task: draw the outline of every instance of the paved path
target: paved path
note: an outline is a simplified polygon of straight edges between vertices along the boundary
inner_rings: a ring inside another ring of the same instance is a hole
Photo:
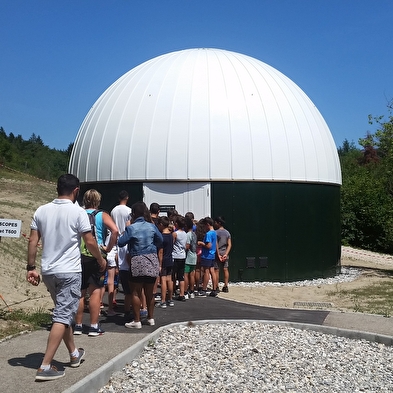
[[[45,348],[48,332],[44,330],[22,335],[0,343],[0,391],[9,393],[32,392],[49,393],[62,392],[92,373],[128,348],[159,328],[171,323],[204,320],[256,320],[285,321],[324,326],[330,326],[385,335],[393,336],[393,319],[384,317],[350,313],[338,313],[314,310],[285,309],[265,307],[250,305],[217,298],[193,298],[185,302],[176,302],[175,307],[169,307],[165,309],[155,308],[155,314],[156,326],[152,327],[144,325],[142,329],[138,330],[125,329],[122,315],[110,318],[101,318],[101,326],[107,331],[102,337],[90,338],[85,334],[76,337],[77,345],[86,349],[86,359],[79,368],[72,369],[68,366],[69,356],[63,343],[56,356],[54,364],[60,369],[66,369],[66,376],[58,380],[47,382],[34,382],[35,373],[41,362]],[[84,314],[84,323],[88,324],[88,314]]]

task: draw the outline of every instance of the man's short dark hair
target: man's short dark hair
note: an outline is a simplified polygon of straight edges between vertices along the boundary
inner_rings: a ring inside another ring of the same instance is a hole
[[[122,190],[122,192],[121,190],[118,197],[119,199],[119,201],[125,200],[125,199],[129,198],[129,195],[127,191],[126,190]]]
[[[75,176],[71,174],[63,174],[58,178],[57,185],[57,190],[58,196],[62,196],[69,195],[76,189],[74,188],[78,188],[80,183],[78,178]]]
[[[160,207],[158,203],[151,203],[150,208],[150,210],[149,208],[151,214],[158,214],[160,211]]]

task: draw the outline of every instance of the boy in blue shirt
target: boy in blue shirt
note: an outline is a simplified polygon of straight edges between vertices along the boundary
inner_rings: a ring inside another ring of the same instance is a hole
[[[202,246],[201,263],[201,267],[203,278],[203,284],[202,291],[200,291],[199,296],[206,296],[206,292],[208,283],[211,275],[213,289],[210,294],[210,296],[217,297],[216,286],[216,281],[214,265],[215,256],[216,252],[217,236],[213,226],[214,222],[212,218],[207,217],[202,220],[206,226],[207,231],[204,237],[203,241],[198,241],[198,245]]]

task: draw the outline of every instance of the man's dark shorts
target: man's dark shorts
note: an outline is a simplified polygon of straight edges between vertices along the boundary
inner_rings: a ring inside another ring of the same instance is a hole
[[[104,287],[105,272],[100,272],[100,266],[96,259],[92,257],[81,255],[82,275],[82,280],[81,289],[83,290],[87,289],[91,285],[100,288]]]
[[[201,258],[201,267],[208,268],[214,267],[214,259],[209,259]]]
[[[161,270],[160,275],[161,277],[170,276],[172,275],[173,267],[174,266],[166,266],[168,267],[163,267]]]
[[[132,293],[131,290],[129,283],[129,281],[130,275],[129,270],[119,270],[119,275],[120,283],[121,283],[124,295],[129,295]]]

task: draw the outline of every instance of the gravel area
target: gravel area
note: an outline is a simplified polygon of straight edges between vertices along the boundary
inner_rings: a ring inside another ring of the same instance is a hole
[[[181,325],[164,330],[157,340],[148,344],[137,358],[133,359],[120,371],[114,373],[107,385],[100,389],[98,393],[137,392],[149,393],[162,392],[310,392],[317,393],[330,392],[393,392],[393,347],[364,340],[356,340],[309,330],[302,330],[286,326],[254,322],[240,322],[236,323]],[[269,286],[301,286],[331,284],[355,280],[361,273],[361,269],[343,267],[340,275],[326,279],[307,280],[289,283],[256,282],[250,283],[231,283],[231,286],[237,285],[246,287]],[[350,259],[368,261],[383,267],[393,267],[393,256],[343,247],[342,256]]]
[[[209,324],[186,326],[178,326],[166,329],[155,342],[149,342],[138,358],[132,360],[120,371],[113,374],[108,384],[98,391],[102,393],[127,392],[142,392],[146,393],[161,392],[277,392],[393,392],[393,348],[364,340],[351,340],[346,338],[282,326],[252,322],[241,322],[237,323]]]

